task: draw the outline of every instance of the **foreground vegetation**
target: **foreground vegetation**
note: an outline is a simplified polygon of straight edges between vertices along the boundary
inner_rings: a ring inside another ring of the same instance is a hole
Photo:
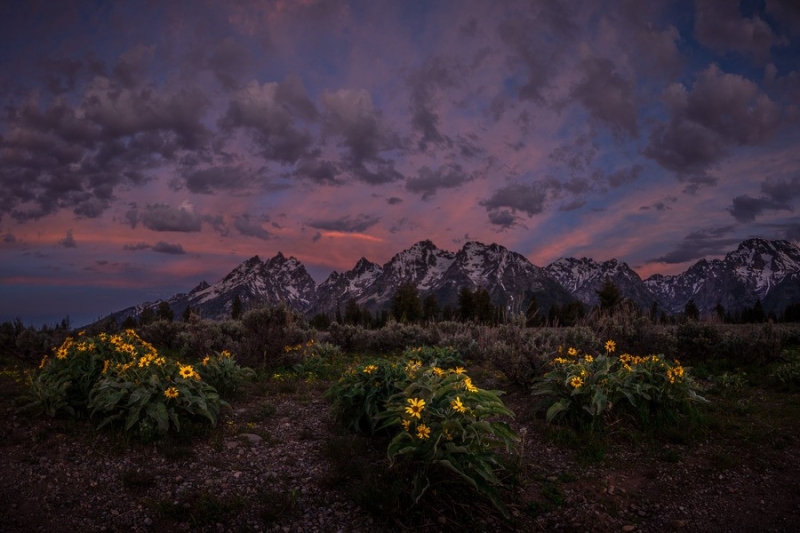
[[[237,405],[258,401],[266,414],[272,395],[302,395],[309,390],[324,392],[332,420],[323,454],[332,464],[331,487],[367,486],[367,491],[349,493],[353,501],[379,518],[406,526],[467,525],[477,517],[514,529],[558,510],[567,501],[562,488],[580,478],[576,473],[544,472],[529,448],[531,442],[547,442],[574,455],[582,464],[601,464],[612,459],[617,445],[652,450],[658,461],[678,463],[695,444],[716,439],[738,441],[746,448],[767,433],[780,437],[768,445],[792,447],[798,444],[786,429],[800,405],[800,330],[784,325],[732,326],[691,321],[675,326],[656,325],[637,315],[598,315],[573,328],[530,328],[521,320],[495,327],[471,323],[442,322],[428,326],[392,322],[377,330],[334,323],[325,331],[316,330],[285,307],[247,312],[238,321],[157,321],[134,332],[63,332],[63,338],[41,353],[4,358],[5,401],[26,412],[31,425],[45,417],[75,421],[79,431],[120,435],[126,447],[209,441],[223,434]],[[293,508],[284,491],[273,516],[263,515],[264,522],[277,521]],[[714,458],[724,470],[746,459],[725,453]],[[355,467],[360,449],[363,456],[376,453],[383,458]],[[234,504],[211,499],[202,503],[209,508]]]

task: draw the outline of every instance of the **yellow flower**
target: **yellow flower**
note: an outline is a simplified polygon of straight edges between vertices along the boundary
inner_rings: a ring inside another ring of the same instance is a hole
[[[405,431],[409,431],[410,424],[410,420],[405,420],[405,419],[401,421],[402,426],[404,430]]]
[[[587,363],[589,363],[593,362],[593,357],[590,355],[585,355],[584,357],[584,361]]]
[[[615,342],[612,340],[608,340],[605,344],[605,348],[607,352],[612,353],[615,351],[615,346],[616,348]]]
[[[460,399],[460,397],[456,397],[456,399],[451,402],[451,407],[456,411],[463,413],[465,413],[467,409],[466,408],[462,403]]]
[[[372,365],[367,365],[363,370],[364,373],[370,374],[377,370],[379,368],[375,365],[370,364]]]
[[[175,387],[169,387],[164,391],[164,395],[169,399],[174,399],[178,397],[179,396],[179,392],[177,388]]]
[[[182,378],[187,379],[192,378],[196,379],[200,379],[200,377],[191,365],[180,365],[178,362],[179,368],[179,373]]]
[[[425,403],[424,399],[410,398],[406,400],[410,405],[405,408],[406,413],[413,417],[421,418],[421,413],[424,409]]]
[[[462,367],[456,367],[454,371],[453,372],[458,375],[464,374],[465,373],[465,369]]]
[[[570,380],[569,384],[574,388],[579,388],[583,385],[583,381],[581,377],[575,376],[573,376]]]
[[[434,367],[433,369],[433,373],[438,377],[442,377],[445,373],[446,372],[442,369],[438,367]]]
[[[41,369],[45,366],[48,360],[48,356],[46,354],[41,361],[41,362],[38,368]]]
[[[576,349],[572,347],[571,346],[568,350],[568,355],[573,357],[577,355],[577,353],[578,353]]]
[[[417,428],[417,437],[424,440],[429,438],[430,436],[431,431],[429,427],[428,427],[424,424],[420,424]]]
[[[561,357],[557,357],[551,362],[555,365],[556,364],[567,364],[570,362],[566,359]]]
[[[226,358],[230,358],[231,356],[231,352],[228,350],[224,350],[219,354],[223,357]]]
[[[205,366],[207,366],[210,361],[210,357],[208,356],[206,356],[202,361],[202,365]]]
[[[80,331],[78,334],[79,338],[80,337],[84,336],[86,332],[84,331]]]
[[[454,439],[448,429],[444,429],[443,433],[446,440],[448,441],[452,441]]]
[[[473,384],[471,380],[471,378],[467,377],[464,382],[465,388],[470,392],[477,392],[478,390]]]
[[[106,359],[105,361],[104,359],[104,364],[102,372],[104,374],[106,374],[109,368],[110,364],[110,360]]]

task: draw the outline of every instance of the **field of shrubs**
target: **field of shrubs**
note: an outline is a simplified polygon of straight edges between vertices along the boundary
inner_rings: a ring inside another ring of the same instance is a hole
[[[770,505],[747,491],[745,479],[754,472],[782,470],[781,484],[796,483],[800,442],[800,326],[780,324],[729,325],[688,320],[672,325],[653,324],[648,317],[626,312],[592,314],[573,327],[526,327],[524,317],[493,327],[471,322],[389,323],[378,329],[334,323],[320,331],[288,308],[278,307],[248,311],[237,320],[207,321],[193,316],[184,321],[157,320],[138,328],[70,331],[67,327],[32,330],[10,322],[0,326],[3,427],[0,438],[5,463],[35,461],[31,450],[56,446],[63,427],[76,443],[105,442],[115,460],[125,461],[126,455],[196,447],[222,451],[236,448],[235,437],[279,447],[276,427],[303,426],[298,439],[319,443],[309,452],[307,484],[325,481],[319,500],[340,501],[359,521],[351,530],[455,530],[469,525],[475,529],[531,531],[547,529],[612,531],[715,530],[790,530],[791,517],[800,514],[800,503],[783,484]],[[313,491],[290,486],[265,492],[242,490],[223,500],[204,493],[176,511],[177,491],[159,502],[140,495],[135,520],[106,530],[156,530],[160,527],[216,531],[238,530],[325,531],[327,522],[301,509]],[[34,489],[11,494],[0,518],[21,532]],[[664,491],[638,500],[618,487],[638,471],[643,485],[660,484]],[[158,476],[139,467],[135,476],[123,470],[122,490],[158,484]],[[92,530],[109,519],[89,513],[79,525],[62,526],[62,530]],[[304,423],[289,415],[278,419],[276,404],[286,413],[314,411],[321,421]],[[691,493],[708,496],[692,503],[681,499]],[[764,474],[760,490],[779,482]],[[225,471],[225,461],[213,459],[214,472]],[[16,469],[19,486],[26,486],[25,470]],[[261,415],[244,423],[239,419],[252,411]],[[330,517],[332,510],[320,507],[319,514]],[[682,486],[674,495],[666,487]]]

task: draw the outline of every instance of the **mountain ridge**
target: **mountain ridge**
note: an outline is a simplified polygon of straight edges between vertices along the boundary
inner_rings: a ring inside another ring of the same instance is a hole
[[[598,262],[590,258],[561,258],[544,267],[536,266],[520,254],[495,243],[487,245],[476,241],[468,241],[456,252],[439,249],[431,240],[422,240],[396,254],[382,266],[362,256],[352,269],[342,272],[335,271],[317,285],[299,260],[280,252],[265,261],[256,255],[242,262],[215,284],[202,282],[189,292],[177,294],[166,300],[176,317],[188,307],[204,318],[220,319],[230,317],[234,299],[238,296],[245,309],[282,303],[309,315],[320,313],[331,315],[352,300],[372,312],[387,309],[397,288],[404,283],[414,283],[422,298],[432,293],[442,305],[457,306],[459,291],[464,287],[474,290],[481,286],[489,292],[494,303],[507,312],[524,313],[533,298],[541,310],[577,299],[588,306],[598,305],[597,292],[607,278],[615,283],[623,296],[645,310],[653,305],[670,314],[681,313],[689,300],[693,300],[703,315],[712,312],[719,303],[729,311],[751,306],[760,298],[766,311],[781,312],[786,305],[800,300],[800,248],[786,240],[746,239],[721,259],[701,259],[681,273],[674,275],[655,274],[644,280],[624,262],[616,259]],[[155,309],[162,301],[143,303],[108,315],[119,322],[130,316],[138,316],[147,307]]]

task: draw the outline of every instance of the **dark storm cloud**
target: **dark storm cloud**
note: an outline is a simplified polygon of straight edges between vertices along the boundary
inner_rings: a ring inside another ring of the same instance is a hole
[[[505,209],[496,209],[498,210],[489,211],[488,214],[489,221],[493,224],[501,226],[503,228],[508,228],[515,225],[517,217],[510,211]]]
[[[459,66],[449,64],[441,58],[434,57],[412,72],[409,77],[411,121],[412,128],[422,136],[418,142],[418,149],[426,151],[429,143],[439,146],[448,141],[439,130],[439,116],[436,112],[434,102],[437,92],[456,86]]]
[[[778,202],[768,197],[752,197],[748,195],[741,195],[734,198],[731,207],[727,209],[737,221],[743,223],[752,222],[756,217],[761,215],[768,210],[786,210],[791,211],[792,207],[782,202]]]
[[[371,185],[380,185],[393,182],[398,181],[403,179],[403,175],[398,172],[394,167],[394,161],[390,160],[380,160],[368,165],[363,164],[357,165],[352,165],[349,169],[353,176],[359,180]]]
[[[544,211],[548,193],[547,194],[548,185],[537,182],[530,185],[519,183],[513,183],[496,190],[488,200],[481,201],[480,204],[486,208],[489,218],[492,223],[507,227],[511,224],[509,220],[509,215],[516,217],[516,212],[520,211],[531,217]]]
[[[339,167],[334,163],[330,161],[313,157],[305,157],[297,162],[293,175],[300,179],[306,179],[319,184],[338,185],[343,184],[337,177],[340,173]]]
[[[453,165],[441,166],[437,169],[433,170],[427,167],[422,167],[418,172],[418,177],[410,178],[406,181],[406,189],[412,192],[421,194],[423,200],[427,200],[434,196],[439,189],[452,188],[456,188],[469,181],[473,178],[465,173],[460,165],[454,164]]]
[[[401,147],[396,134],[390,130],[384,121],[379,110],[374,107],[370,94],[364,90],[341,89],[335,92],[324,92],[322,96],[324,111],[324,120],[323,135],[340,138],[340,145],[346,149],[340,168],[359,180],[372,185],[378,185],[402,179],[402,175],[394,169],[394,161],[383,158],[380,152]]]
[[[689,182],[689,190],[716,183],[707,174],[708,169],[726,155],[733,145],[757,145],[768,140],[777,129],[780,122],[780,109],[754,82],[739,75],[723,73],[717,65],[711,65],[699,74],[694,85],[690,91],[680,84],[673,84],[663,93],[663,99],[671,112],[670,122],[654,129],[644,153],[666,169],[675,172],[679,179]]]
[[[245,213],[236,218],[233,225],[242,235],[249,236],[264,240],[268,240],[274,237],[273,235],[262,227],[262,222],[268,222],[268,218],[261,221],[251,219],[250,214]]]
[[[201,227],[202,218],[189,207],[181,206],[176,208],[163,204],[154,204],[147,206],[144,212],[140,213],[138,218],[142,225],[149,229],[156,231],[195,232],[200,231]]]
[[[249,53],[243,44],[229,37],[227,37],[219,43],[208,59],[208,65],[221,85],[230,91],[239,88],[246,71],[250,64],[251,58]]]
[[[127,251],[138,251],[148,249],[152,247],[151,245],[143,242],[125,245],[124,244],[123,249]]]
[[[65,238],[59,241],[62,246],[68,248],[74,248],[78,246],[74,238],[72,230],[67,230]]]
[[[634,138],[638,133],[635,89],[633,83],[620,75],[612,61],[606,58],[598,57],[591,57],[581,61],[581,67],[584,77],[571,91],[571,96],[579,101],[590,113],[593,118],[605,124],[617,135],[627,134]]]
[[[404,201],[400,198],[396,197],[391,197],[386,200],[386,204],[392,205],[396,205],[403,202]]]
[[[794,0],[766,0],[766,12],[773,17],[778,27],[784,29],[790,33],[795,34],[800,34],[800,4]]]
[[[211,194],[215,191],[221,190],[236,191],[250,186],[253,180],[248,176],[246,171],[240,166],[226,166],[222,165],[188,172],[184,177],[186,188],[193,193],[204,194]]]
[[[695,0],[694,38],[698,41],[720,55],[730,51],[737,51],[762,63],[767,61],[770,56],[770,49],[774,46],[787,43],[777,36],[767,22],[757,15],[745,18],[740,12],[739,3],[726,0]]]
[[[156,48],[155,45],[145,46],[140,44],[123,52],[120,57],[112,72],[114,79],[127,88],[133,88],[142,85],[145,81],[149,68],[154,56]]]
[[[294,76],[289,76],[282,83],[270,82],[260,84],[256,81],[252,81],[233,95],[228,105],[227,112],[220,122],[221,129],[244,128],[251,132],[266,159],[289,164],[295,162],[307,153],[313,142],[313,136],[302,127],[316,120],[318,115],[316,108],[308,98],[300,80]]]
[[[167,243],[163,241],[159,241],[152,247],[152,251],[159,253],[169,254],[174,255],[180,255],[186,253],[183,248],[181,244],[173,244]]]
[[[364,214],[360,214],[355,216],[348,215],[334,219],[320,219],[307,222],[308,226],[320,230],[335,231],[353,233],[362,233],[379,222],[381,218],[370,215]]]
[[[518,91],[518,99],[523,100],[531,100],[539,104],[546,104],[544,93],[551,85],[551,79],[555,75],[565,44],[573,40],[577,27],[573,20],[573,15],[565,2],[550,1],[530,5],[530,13],[516,13],[496,29],[502,41],[512,52],[509,61],[512,65],[522,65],[526,71],[527,79]]]
[[[121,87],[107,78],[95,78],[88,88],[81,106],[86,118],[101,128],[104,136],[114,138],[130,136],[142,132],[165,131],[174,133],[181,148],[199,149],[209,133],[201,120],[210,103],[206,96],[198,89],[193,87],[185,87],[172,91],[159,91],[150,86],[129,88]]]
[[[677,264],[699,259],[711,255],[723,255],[734,245],[739,243],[740,239],[736,237],[724,237],[734,231],[734,225],[727,226],[697,230],[687,235],[677,248],[659,257],[653,259],[648,262],[655,262],[673,264]]]
[[[800,198],[800,174],[788,180],[783,179],[781,180],[768,179],[763,182],[761,186],[761,191],[776,202],[786,203],[790,202],[796,198]]]

